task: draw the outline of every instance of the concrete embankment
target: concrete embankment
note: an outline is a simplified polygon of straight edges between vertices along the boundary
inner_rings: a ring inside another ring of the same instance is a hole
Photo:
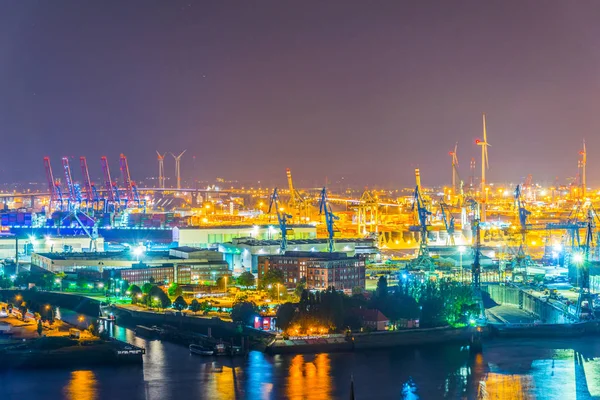
[[[474,328],[461,328],[439,327],[441,328],[420,329],[402,330],[404,331],[363,333],[353,334],[350,338],[343,335],[331,335],[327,337],[281,339],[277,339],[267,347],[266,351],[273,354],[310,353],[356,351],[407,346],[416,346],[446,343],[461,343],[468,344],[475,332]]]
[[[228,338],[234,336],[241,335],[258,339],[266,339],[273,338],[273,334],[263,331],[254,329],[247,327],[243,327],[241,333],[239,330],[239,325],[235,323],[224,321],[217,317],[209,318],[178,315],[175,313],[158,313],[113,306],[112,311],[116,315],[118,323],[132,326],[139,325],[151,326],[155,325],[160,326],[169,325],[180,329],[204,334],[208,334],[208,328],[210,328],[212,336],[220,338]]]
[[[538,298],[515,287],[503,285],[482,285],[482,291],[488,294],[493,301],[499,304],[509,304],[517,306],[520,309],[535,315],[542,323],[553,324],[563,324],[576,322],[574,317],[564,310],[547,301]]]

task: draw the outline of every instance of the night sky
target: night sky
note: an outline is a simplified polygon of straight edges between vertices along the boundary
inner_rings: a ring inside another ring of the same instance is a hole
[[[286,167],[290,167],[298,184],[314,186],[342,178],[358,187],[373,186],[401,187],[413,184],[413,169],[420,166],[424,185],[450,183],[450,157],[448,153],[458,140],[461,175],[468,180],[470,157],[481,157],[474,141],[481,133],[481,112],[487,112],[490,166],[488,180],[517,182],[532,173],[534,180],[552,182],[557,175],[561,181],[576,174],[578,152],[584,137],[588,144],[588,182],[600,183],[596,170],[600,139],[600,0],[475,1],[190,1],[51,1],[5,0],[0,2],[0,181],[44,180],[42,157],[49,154],[57,174],[61,155],[86,156],[93,176],[100,176],[99,157],[108,155],[115,176],[119,154],[127,154],[133,179],[156,175],[156,150],[176,153],[188,148],[181,165],[184,177],[211,181],[216,177],[284,185]],[[165,164],[168,175],[173,175],[174,163],[170,157]]]

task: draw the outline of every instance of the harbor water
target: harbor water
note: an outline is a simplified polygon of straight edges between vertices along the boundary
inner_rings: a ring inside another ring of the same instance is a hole
[[[179,400],[190,399],[349,399],[352,378],[356,399],[600,399],[600,338],[585,338],[573,340],[494,340],[486,342],[483,355],[472,356],[467,349],[455,345],[433,346],[415,349],[401,348],[364,352],[305,355],[267,355],[253,350],[247,358],[207,357],[191,355],[186,347],[164,342],[136,337],[132,330],[110,324],[108,328],[113,336],[146,349],[143,366],[76,370],[15,370],[0,373],[0,399],[38,400],[68,399],[72,400],[115,399]]]

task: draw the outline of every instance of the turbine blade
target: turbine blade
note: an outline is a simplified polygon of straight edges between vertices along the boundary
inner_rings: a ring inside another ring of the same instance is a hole
[[[487,143],[487,139],[486,124],[486,118],[485,113],[482,114],[483,118],[483,142],[486,143]]]

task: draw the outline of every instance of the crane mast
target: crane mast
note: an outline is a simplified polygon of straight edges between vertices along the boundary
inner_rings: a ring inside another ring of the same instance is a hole
[[[56,187],[52,169],[49,157],[44,157],[44,164],[48,186],[50,194],[50,208],[52,208],[52,203],[58,201],[58,199]]]
[[[86,198],[89,204],[90,204],[95,200],[91,182],[90,180],[88,167],[87,164],[86,157],[82,156],[80,158],[80,165],[83,178],[84,188],[85,188]]]
[[[328,202],[327,193],[327,189],[324,187],[321,192],[321,196],[319,204],[319,215],[325,215],[326,224],[328,233],[328,250],[331,254],[335,249],[334,236],[334,222],[339,219],[332,211],[330,204]]]
[[[271,197],[268,211],[269,215],[274,207],[275,208],[279,226],[281,231],[280,254],[284,254],[287,249],[287,222],[292,216],[288,214],[283,212],[280,206],[280,199],[278,194],[278,190],[279,189],[275,188]]]

